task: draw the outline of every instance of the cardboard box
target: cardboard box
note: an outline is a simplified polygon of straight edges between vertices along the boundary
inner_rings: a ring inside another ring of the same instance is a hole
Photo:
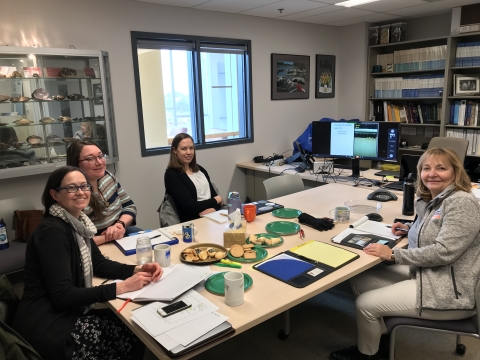
[[[242,245],[245,244],[246,240],[246,235],[247,223],[243,218],[242,222],[242,226],[238,229],[233,229],[229,228],[229,223],[227,222],[226,228],[223,235],[224,239],[224,247],[229,248],[233,245],[236,244]]]

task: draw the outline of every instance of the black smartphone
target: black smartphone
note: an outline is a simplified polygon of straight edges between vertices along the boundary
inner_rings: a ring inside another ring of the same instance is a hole
[[[403,224],[408,223],[414,222],[413,221],[413,219],[409,219],[395,218],[393,222],[394,223],[395,223],[399,222]]]
[[[163,317],[165,317],[169,316],[173,314],[189,308],[193,305],[184,301],[179,301],[174,303],[173,303],[164,307],[160,308],[157,309],[157,313]]]

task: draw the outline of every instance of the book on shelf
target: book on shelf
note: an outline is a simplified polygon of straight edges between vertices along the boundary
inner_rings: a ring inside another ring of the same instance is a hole
[[[480,66],[480,42],[465,42],[463,43],[459,43],[457,44],[455,61],[454,66],[457,67],[476,66]]]
[[[451,103],[450,108],[450,114],[449,123],[450,125],[469,126],[478,126],[480,125],[478,120],[479,116],[479,104],[480,103],[468,100],[458,100]]]
[[[456,129],[448,128],[446,134],[447,137],[450,137],[466,139],[470,142],[467,149],[467,155],[471,155],[478,156],[480,155],[480,130],[468,129],[462,128]]]
[[[374,98],[404,98],[427,97],[440,97],[443,92],[444,80],[444,74],[434,74],[432,75],[420,75],[402,76],[378,78],[374,79]]]

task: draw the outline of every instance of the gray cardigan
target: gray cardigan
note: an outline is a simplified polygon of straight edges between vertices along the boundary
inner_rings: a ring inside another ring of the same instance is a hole
[[[417,308],[439,310],[471,309],[475,307],[474,291],[480,275],[480,206],[475,196],[471,193],[455,190],[452,184],[440,194],[425,206],[425,201],[419,201],[416,205],[420,213],[424,213],[423,217],[419,216],[416,221],[420,221],[418,241],[418,248],[412,249],[395,249],[396,263],[417,266],[416,277],[417,290],[416,301]]]

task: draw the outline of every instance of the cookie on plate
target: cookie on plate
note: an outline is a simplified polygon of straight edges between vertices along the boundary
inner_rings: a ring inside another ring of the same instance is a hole
[[[230,252],[233,257],[239,257],[243,256],[244,252],[244,248],[241,245],[235,244],[231,246],[230,251]]]

